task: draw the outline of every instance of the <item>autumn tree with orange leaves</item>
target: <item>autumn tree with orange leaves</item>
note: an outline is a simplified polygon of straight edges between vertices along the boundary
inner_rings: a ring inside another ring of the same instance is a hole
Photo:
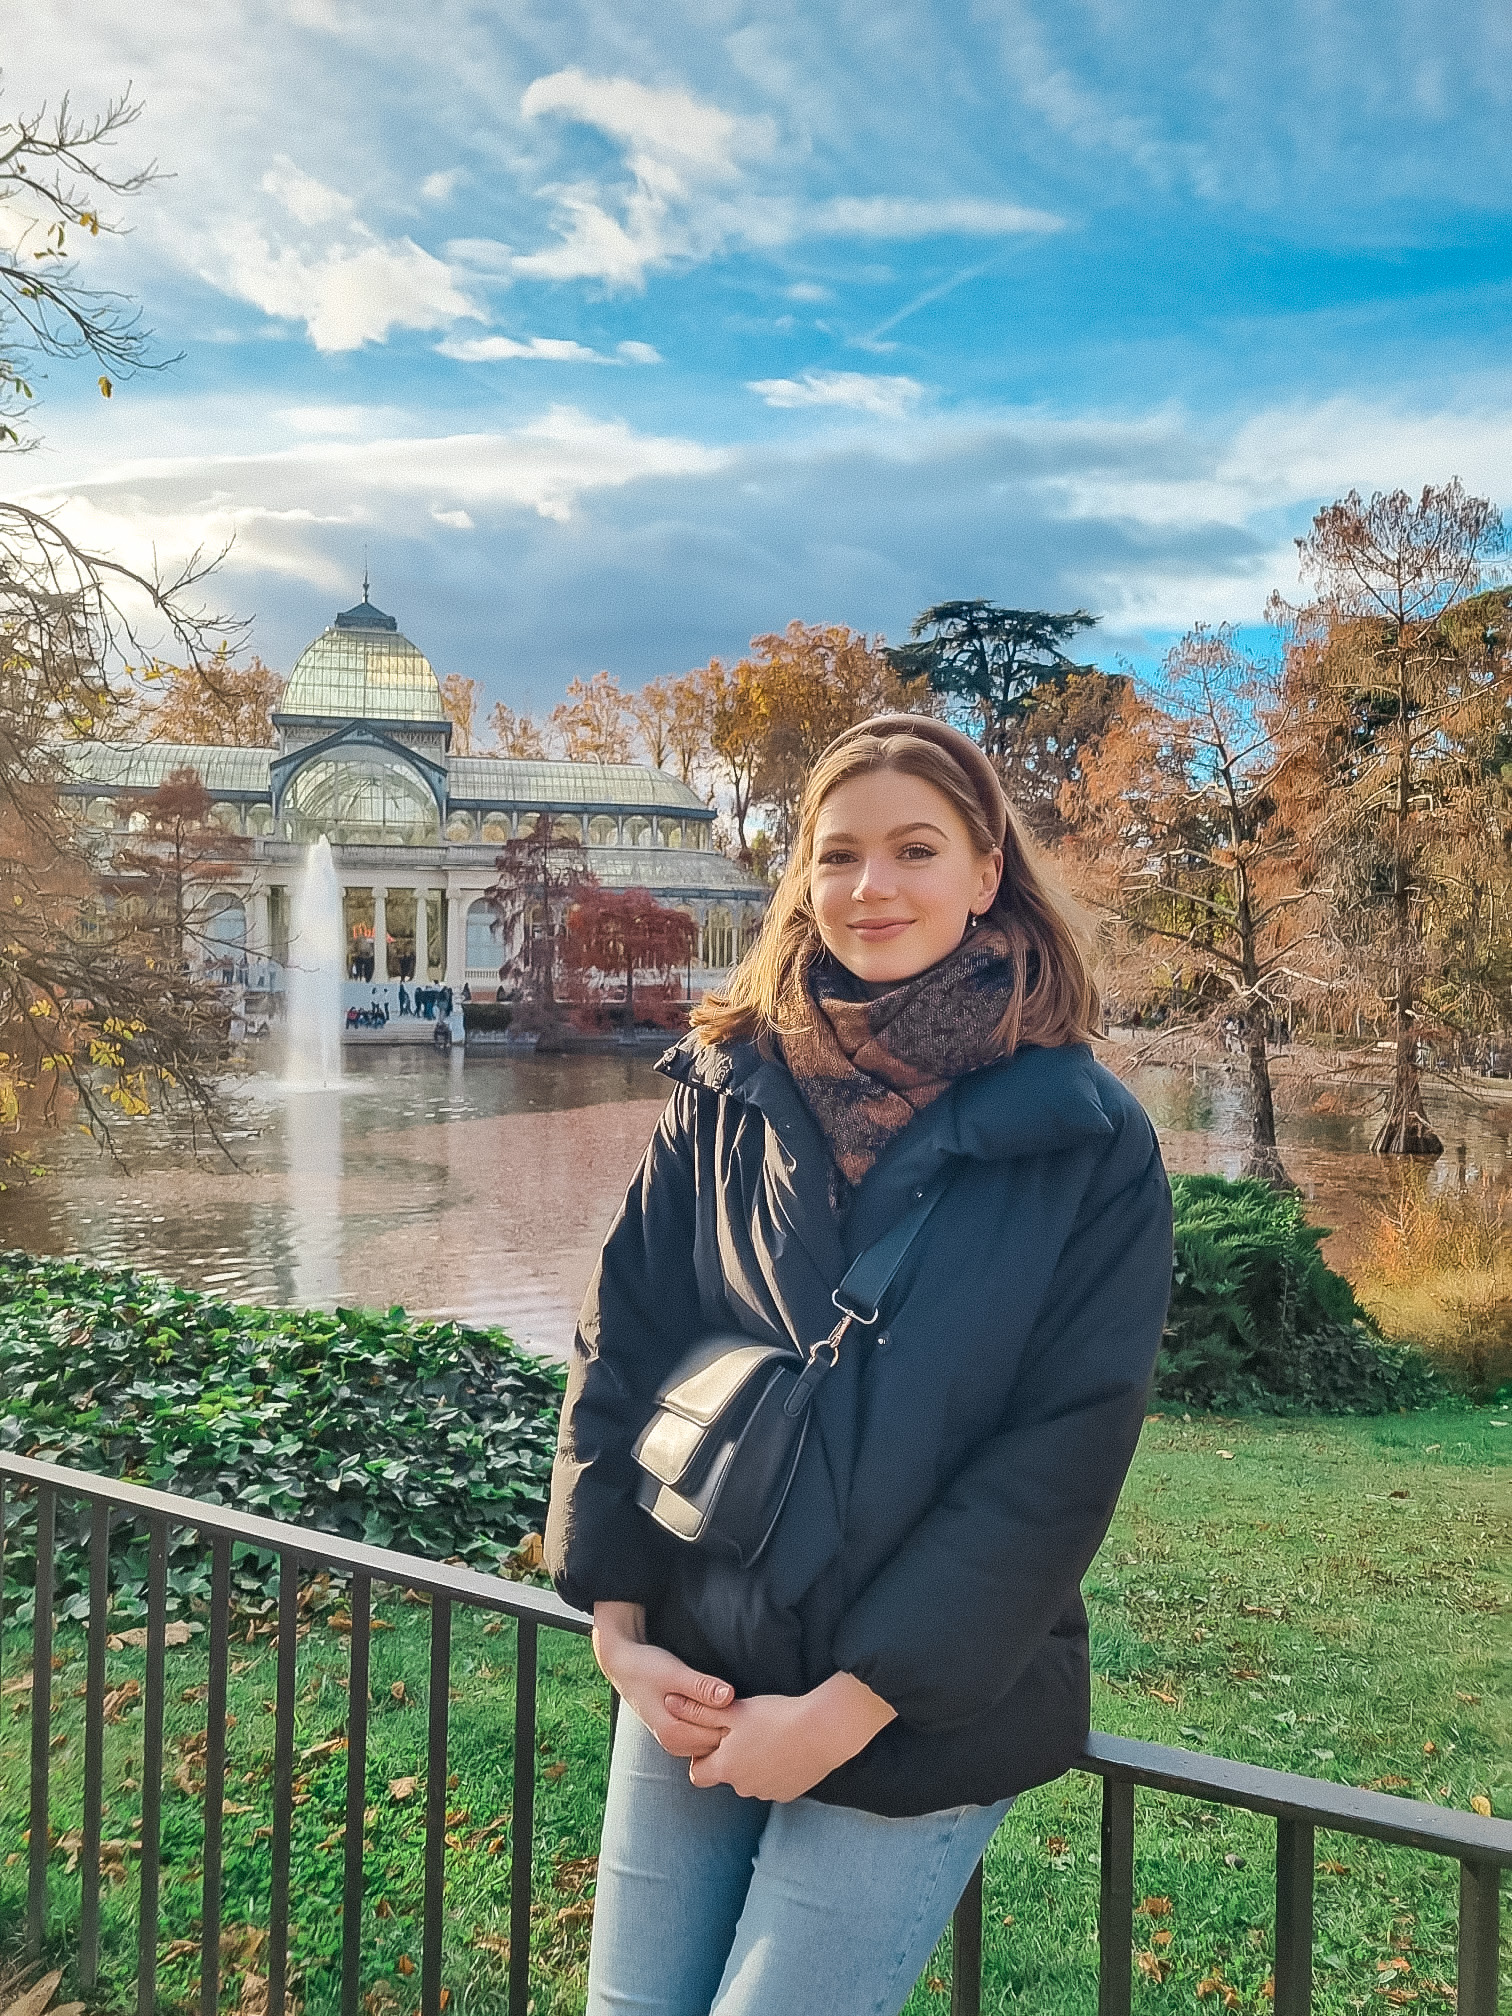
[[[1391,1089],[1373,1147],[1381,1154],[1437,1155],[1442,1145],[1424,1110],[1421,1059],[1424,1003],[1443,964],[1442,902],[1455,875],[1451,842],[1479,749],[1504,739],[1512,670],[1503,597],[1486,598],[1486,566],[1505,546],[1502,520],[1489,500],[1470,496],[1458,480],[1411,495],[1404,491],[1348,496],[1320,511],[1297,548],[1315,599],[1300,608],[1272,607],[1289,632],[1285,680],[1297,777],[1296,825],[1306,836],[1310,875],[1327,888],[1339,953],[1388,1008],[1395,1051]]]
[[[1086,753],[1080,777],[1063,788],[1059,811],[1069,830],[1067,857],[1078,864],[1078,886],[1119,923],[1127,967],[1149,979],[1173,966],[1191,977],[1187,1025],[1225,1022],[1233,1028],[1245,1058],[1251,1141],[1244,1172],[1281,1185],[1288,1181],[1278,1150],[1268,1046],[1271,1029],[1298,987],[1308,982],[1317,939],[1315,895],[1296,883],[1296,839],[1284,816],[1283,782],[1296,756],[1276,668],[1240,650],[1232,630],[1197,627],[1167,653],[1153,697],[1126,686],[1116,715]]]

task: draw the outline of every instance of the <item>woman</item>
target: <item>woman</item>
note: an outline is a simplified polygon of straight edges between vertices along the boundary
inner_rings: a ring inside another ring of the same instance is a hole
[[[1170,1204],[1157,1146],[1145,1113],[1085,1047],[1098,1004],[1068,911],[1039,874],[988,760],[967,737],[928,717],[884,716],[840,736],[810,776],[794,850],[755,948],[659,1065],[676,1086],[589,1289],[570,1372],[546,1540],[558,1591],[593,1614],[595,1654],[622,1699],[599,1866],[589,2016],[884,2016],[901,2008],[990,1836],[1016,1794],[1069,1768],[1089,1729],[1089,1665],[1080,1580],[1104,1534],[1136,1442],[1171,1285]],[[670,1373],[699,1339],[734,1330],[805,1351],[835,1327],[830,1295],[849,1265],[939,1182],[948,1187],[885,1297],[878,1327],[850,1330],[813,1403],[811,1431],[770,1545],[747,1570],[667,1533],[636,1505],[633,1445]]]

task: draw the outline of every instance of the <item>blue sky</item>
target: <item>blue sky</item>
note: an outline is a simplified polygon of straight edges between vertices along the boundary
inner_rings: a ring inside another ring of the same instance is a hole
[[[550,704],[570,676],[609,667],[627,684],[740,650],[795,616],[902,636],[920,606],[954,595],[1099,612],[1098,654],[1146,660],[1192,620],[1256,622],[1270,589],[1296,590],[1292,539],[1331,496],[1454,476],[1511,505],[1512,11],[1462,0],[1254,0],[980,0],[976,3],[692,0],[430,0],[158,0],[133,12],[34,0],[25,46],[6,50],[5,107],[99,102],[131,83],[146,109],[121,158],[156,158],[169,177],[130,206],[130,236],[89,246],[89,278],[139,296],[176,366],[97,398],[89,375],[55,371],[44,388],[44,448],[11,471],[85,535],[137,559],[232,543],[216,594],[281,668],[356,591],[368,549],[376,597],[443,670],[471,674],[516,706]]]

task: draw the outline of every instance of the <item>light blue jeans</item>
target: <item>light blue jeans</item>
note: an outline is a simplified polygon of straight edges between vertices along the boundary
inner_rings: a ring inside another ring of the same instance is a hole
[[[803,1798],[782,1805],[741,1798],[728,1787],[694,1788],[686,1760],[668,1756],[628,1708],[619,1715],[600,1853],[586,2016],[895,2016],[906,2001],[990,1838],[1012,1803],[958,1807],[915,1818],[891,1819]]]

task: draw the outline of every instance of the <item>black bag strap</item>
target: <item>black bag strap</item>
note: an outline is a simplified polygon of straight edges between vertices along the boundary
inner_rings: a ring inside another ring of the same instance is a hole
[[[930,1185],[915,1192],[914,1201],[902,1218],[882,1237],[856,1257],[832,1295],[832,1302],[844,1317],[870,1327],[879,1320],[882,1300],[906,1257],[944,1193],[952,1172],[947,1166]]]

